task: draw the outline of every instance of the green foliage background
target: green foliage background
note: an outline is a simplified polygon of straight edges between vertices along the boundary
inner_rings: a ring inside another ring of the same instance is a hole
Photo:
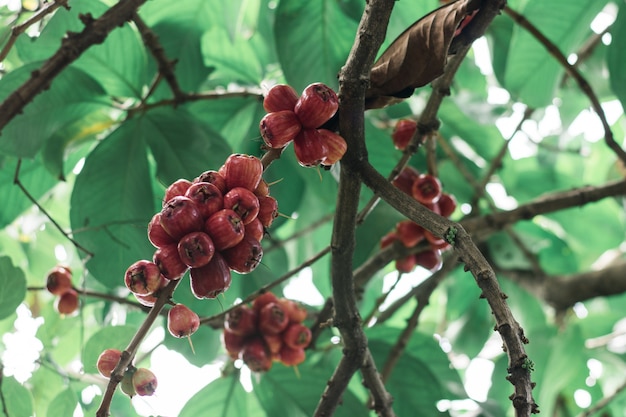
[[[171,91],[163,81],[145,98],[158,70],[135,25],[128,23],[112,32],[103,44],[91,47],[3,130],[0,139],[0,327],[3,333],[13,333],[17,306],[24,304],[43,322],[36,335],[44,346],[32,377],[23,382],[4,375],[0,388],[6,416],[70,416],[78,404],[86,416],[94,414],[100,396],[86,402],[80,393],[90,385],[106,386],[93,367],[95,358],[106,347],[124,348],[146,315],[141,309],[85,295],[78,316],[60,318],[53,308],[54,297],[41,290],[47,271],[61,259],[73,268],[76,287],[133,300],[123,286],[123,272],[135,260],[152,258],[153,248],[146,237],[146,224],[160,207],[165,186],[179,178],[191,179],[207,169],[217,169],[231,152],[262,155],[258,124],[263,114],[261,90],[275,83],[288,83],[299,91],[314,81],[338,88],[337,75],[350,51],[364,4],[354,0],[185,0],[179,1],[151,0],[139,9],[140,16],[157,35],[168,57],[176,60],[175,73],[184,93],[246,91],[242,94],[170,105]],[[456,195],[460,205],[472,202],[475,192],[460,170],[482,179],[506,138],[496,126],[504,120],[518,118],[522,104],[536,109],[516,143],[533,150],[527,157],[508,153],[493,179],[518,205],[549,193],[586,185],[600,185],[621,175],[615,157],[602,141],[569,132],[567,128],[590,104],[585,96],[541,44],[504,14],[496,19],[486,35],[493,64],[493,74],[482,74],[470,53],[456,76],[451,95],[440,109],[441,137],[455,141],[454,158],[438,150],[438,171],[446,192]],[[437,409],[439,401],[469,398],[463,387],[467,363],[478,356],[493,361],[495,368],[486,402],[476,403],[483,416],[512,415],[505,353],[492,349],[493,319],[472,278],[458,267],[435,292],[389,384],[397,415],[458,415]],[[624,328],[626,296],[618,295],[581,302],[587,314],[556,317],[552,309],[501,274],[499,278],[530,343],[527,350],[535,364],[536,398],[544,415],[570,416],[582,411],[573,399],[576,390],[586,390],[593,404],[621,384],[625,367],[624,347],[588,347],[585,342]],[[330,243],[331,222],[326,222],[301,238],[278,244],[335,212],[336,172],[301,168],[290,149],[264,173],[282,213],[292,218],[278,218],[270,231],[275,247],[266,250],[262,266],[248,276],[234,276],[232,286],[220,302],[195,300],[186,285],[181,285],[174,297],[207,317],[303,263]],[[239,371],[227,366],[224,376],[203,387],[182,407],[181,416],[195,416],[209,409],[222,416],[310,416],[342,351],[331,340],[334,330],[326,330],[297,373],[279,365],[254,381],[252,393],[243,389],[237,378]],[[512,228],[540,262],[541,269],[553,276],[589,271],[601,256],[613,252],[624,258],[625,232],[624,199],[610,198],[584,207],[543,215]],[[512,0],[508,4],[540,28],[568,56],[594,36],[589,24],[604,7],[619,11],[610,31],[611,44],[600,43],[579,67],[602,102],[618,100],[626,106],[626,3],[604,0]],[[60,46],[64,33],[81,30],[80,13],[103,14],[111,1],[70,0],[71,10],[60,9],[27,34],[20,36],[4,62],[0,80],[0,101],[5,99]],[[372,164],[386,176],[402,154],[391,144],[390,133],[396,119],[418,115],[431,90],[425,86],[405,103],[366,113],[367,145]],[[403,217],[381,202],[357,232],[356,266],[377,252],[379,239]],[[225,359],[217,331],[204,326],[194,337],[195,355],[184,341],[165,336],[162,343],[198,366]],[[371,348],[380,367],[415,305],[412,300],[389,320],[367,331]],[[528,271],[533,267],[505,233],[496,233],[482,244],[496,268]],[[410,24],[438,6],[437,0],[400,1],[394,7],[384,48]],[[336,415],[374,415],[366,408],[367,392],[356,376]],[[380,293],[385,275],[395,272],[392,263],[377,273],[362,298],[362,315],[367,315]],[[312,266],[313,283],[325,298],[331,295],[327,256]],[[92,257],[68,241],[14,183],[15,172],[24,188]],[[535,130],[548,109],[558,112],[561,124],[547,134]],[[111,411],[118,417],[137,415],[127,398],[118,392]],[[34,13],[1,8],[3,22],[23,22]],[[604,409],[604,416],[623,416],[626,400],[623,394]],[[588,364],[590,358],[602,364],[605,374],[591,385]],[[486,98],[494,85],[508,92],[508,100],[494,104]],[[624,142],[623,112],[612,127],[615,137]],[[417,169],[426,170],[423,151],[410,161]],[[445,354],[432,335],[450,345]],[[451,218],[458,220],[464,216],[460,206]],[[10,33],[0,27],[2,45]],[[480,215],[491,211],[484,199]],[[490,197],[502,208],[502,199]],[[363,202],[371,195],[364,189]]]

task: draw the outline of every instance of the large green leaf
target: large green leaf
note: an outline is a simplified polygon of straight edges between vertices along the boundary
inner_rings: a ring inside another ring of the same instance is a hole
[[[15,310],[24,299],[26,294],[26,280],[23,271],[13,265],[11,259],[5,255],[0,258],[0,319],[4,319],[14,313]]]
[[[355,37],[357,22],[343,14],[336,1],[328,0],[309,1],[293,0],[284,0],[279,3],[276,13],[276,19],[274,27],[276,44],[279,60],[288,83],[299,92],[309,84],[315,82],[323,82],[335,89],[338,87],[337,76],[347,57]]]
[[[122,125],[98,145],[86,159],[82,172],[77,176],[71,199],[70,219],[75,238],[95,255],[87,262],[87,267],[92,275],[103,284],[111,288],[124,284],[122,280],[126,268],[135,261],[146,258],[151,259],[154,250],[147,238],[146,226],[155,211],[155,199],[152,188],[147,156],[147,151],[141,119],[132,119]]]
[[[49,89],[40,94],[29,104],[25,108],[23,113],[15,117],[4,129],[0,138],[0,152],[20,157],[32,158],[49,138],[59,131],[93,113],[101,111],[109,107],[109,100],[105,97],[102,87],[91,77],[81,70],[70,67],[54,79]],[[32,64],[20,68],[4,76],[0,81],[0,99],[4,99],[30,77],[38,65]]]
[[[539,42],[528,32],[520,27],[516,27],[511,42],[504,80],[507,88],[522,101],[531,107],[542,107],[550,103],[560,78],[563,74],[564,70]],[[524,16],[549,39],[558,46],[561,52],[566,56],[575,50],[590,31],[589,25],[608,0],[580,0],[576,1],[566,0],[557,0],[548,2],[541,0],[530,0],[523,11]]]
[[[157,164],[157,177],[166,186],[180,178],[186,178],[190,180],[207,170],[219,168],[231,152],[224,140],[205,123],[189,114],[184,108],[171,109],[167,108],[160,108],[147,113],[136,121],[137,127],[136,135],[140,137],[148,144]]]
[[[28,417],[32,416],[33,410],[33,399],[28,390],[13,377],[4,376],[0,388],[3,400],[2,409],[4,410],[3,415],[14,417]]]
[[[187,403],[180,412],[180,417],[195,417],[200,415],[204,415],[210,410],[211,416],[220,417],[239,417],[244,416],[253,417],[261,417],[266,415],[258,403],[255,396],[249,395],[244,389],[238,379],[238,372],[233,375],[217,379],[196,393]]]
[[[79,402],[78,394],[72,388],[68,388],[57,395],[50,403],[47,415],[47,417],[64,416],[68,416],[73,415],[76,408]]]
[[[613,91],[622,103],[622,107],[626,109],[626,63],[623,54],[626,47],[626,4],[620,1],[618,15],[611,29],[611,43],[608,48],[606,57],[610,78],[610,84]]]

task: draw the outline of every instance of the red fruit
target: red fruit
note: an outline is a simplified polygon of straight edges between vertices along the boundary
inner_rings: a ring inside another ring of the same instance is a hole
[[[244,347],[241,353],[242,358],[244,362],[252,372],[261,372],[268,371],[272,365],[272,357],[267,346],[260,336],[249,341]]]
[[[391,245],[396,241],[400,239],[399,238],[396,232],[394,231],[387,233],[386,235],[381,238],[380,245],[381,249],[383,249]]]
[[[437,204],[439,211],[442,216],[447,218],[455,211],[457,204],[456,200],[454,196],[446,193],[442,193],[439,200],[438,200]]]
[[[161,272],[158,266],[154,263],[147,260],[138,260],[126,269],[124,280],[127,287],[132,293],[144,295],[151,294],[161,287]]]
[[[153,255],[153,261],[157,266],[163,276],[170,280],[178,280],[184,275],[188,268],[188,267],[182,260],[179,253],[178,245],[174,244],[161,247],[156,250]]]
[[[152,245],[157,248],[168,245],[175,244],[176,240],[166,232],[161,225],[161,213],[159,212],[154,215],[148,225],[148,238]]]
[[[257,218],[250,223],[245,226],[245,236],[248,236],[260,242],[264,238],[265,229],[263,225],[260,220]]]
[[[188,189],[185,195],[187,197],[194,201],[199,209],[204,220],[214,213],[222,209],[223,207],[223,194],[216,185],[206,182],[196,182]]]
[[[223,195],[226,191],[226,183],[225,179],[222,174],[217,171],[213,170],[209,170],[204,172],[194,179],[193,183],[200,182],[205,182],[210,183],[216,186],[220,191]]]
[[[222,335],[222,339],[225,349],[229,355],[233,359],[238,359],[240,351],[245,347],[246,338],[231,332],[225,329]]]
[[[274,220],[278,215],[278,204],[276,198],[269,196],[264,197],[259,197],[259,212],[256,217],[261,221],[262,225],[266,228],[270,227]]]
[[[414,222],[409,220],[405,220],[398,223],[397,222],[396,229],[397,236],[404,246],[408,248],[416,246],[418,243],[424,239],[424,230],[421,226]]]
[[[257,313],[250,307],[246,305],[241,305],[236,308],[228,312],[225,317],[225,329],[236,335],[247,336],[256,332],[257,324]]]
[[[190,269],[190,284],[193,295],[199,299],[208,298],[210,299],[215,298],[229,288],[231,283],[231,272],[226,262],[220,253],[216,252],[210,262],[206,265],[202,267]]]
[[[163,205],[165,205],[168,201],[174,197],[179,196],[183,196],[189,188],[191,186],[192,182],[186,179],[179,179],[166,188],[163,200]]]
[[[442,191],[441,183],[435,176],[428,174],[421,174],[414,182],[411,189],[411,193],[417,201],[423,204],[432,204],[437,203],[441,195]]]
[[[182,262],[189,267],[200,267],[206,265],[212,258],[215,252],[215,248],[212,240],[209,235],[203,232],[193,232],[186,235],[178,242],[177,251]]]
[[[408,255],[408,256],[401,258],[397,259],[395,262],[395,266],[398,271],[402,273],[408,273],[414,270],[416,266],[417,265],[416,260],[414,255]]]
[[[436,249],[431,250],[427,250],[416,254],[415,257],[417,265],[421,266],[429,271],[434,272],[440,269],[442,265],[441,251]]]
[[[290,346],[283,345],[279,353],[279,359],[284,365],[289,366],[295,366],[305,361],[306,354],[304,348],[298,348],[294,349],[289,347]]]
[[[270,303],[274,302],[278,302],[278,297],[271,292],[265,292],[253,300],[252,306],[253,308],[257,313],[258,314],[264,306]]]
[[[311,340],[312,336],[311,330],[307,327],[300,323],[294,323],[289,325],[282,335],[283,340],[284,344],[294,349],[301,348],[306,348],[309,344]]]
[[[264,197],[268,196],[270,191],[268,183],[264,180],[262,178],[257,187],[254,191],[254,194],[258,197]]]
[[[245,232],[244,224],[239,216],[232,209],[222,209],[208,218],[205,223],[205,229],[206,231],[212,239],[216,250],[219,251],[232,247],[236,245],[243,240]]]
[[[80,304],[78,294],[75,290],[71,289],[63,293],[59,297],[56,301],[56,309],[60,314],[69,315],[75,312],[78,308]]]
[[[291,86],[283,84],[277,84],[270,88],[265,97],[263,103],[264,109],[268,112],[276,112],[286,110],[294,110],[298,97],[297,93]]]
[[[286,329],[289,324],[289,318],[282,306],[277,302],[272,302],[265,305],[259,312],[258,327],[262,334],[277,334]]]
[[[317,129],[306,128],[302,130],[296,137],[294,140],[294,150],[298,161],[301,166],[308,167],[313,167],[318,165],[324,161],[328,154],[328,148]]]
[[[99,356],[97,360],[97,368],[100,374],[105,377],[109,378],[117,365],[121,357],[122,352],[117,349],[105,349]]]
[[[306,87],[297,101],[294,110],[300,121],[305,128],[318,128],[329,120],[336,112],[338,108],[338,98],[335,92],[329,87],[322,83],[313,83]]]
[[[291,142],[302,129],[302,126],[298,118],[292,110],[283,110],[266,114],[260,121],[259,128],[261,135],[266,145],[271,148],[280,149],[284,147]]]
[[[406,166],[391,183],[399,189],[407,194],[412,195],[412,188],[415,181],[419,177],[419,172],[414,168],[410,166]]]
[[[47,274],[46,283],[46,287],[48,291],[52,294],[57,295],[61,295],[71,289],[72,289],[72,276],[71,272],[68,268],[58,265],[50,270]]]
[[[139,303],[147,307],[153,307],[156,302],[158,298],[161,289],[165,287],[170,281],[161,274],[161,280],[159,288],[154,292],[150,294],[142,295],[133,293],[133,294]]]
[[[142,396],[149,396],[153,395],[156,390],[157,386],[157,381],[156,377],[153,372],[146,368],[138,368],[132,376],[132,384],[137,395]]]
[[[396,124],[391,136],[395,147],[400,150],[404,150],[414,135],[417,130],[417,124],[414,120],[406,119],[400,119]]]
[[[263,250],[259,241],[250,236],[244,236],[243,240],[233,247],[223,250],[222,254],[228,265],[231,269],[240,274],[245,274],[253,271],[259,264],[263,256]]]
[[[203,219],[201,211],[195,202],[189,198],[184,196],[175,196],[166,203],[161,211],[160,223],[164,230],[176,240],[191,232],[201,230],[203,225]]]
[[[446,242],[444,238],[436,236],[429,231],[425,229],[424,234],[432,249],[445,249],[449,247],[451,245],[447,242]]]
[[[233,188],[225,194],[223,200],[224,208],[231,209],[239,215],[244,225],[246,225],[253,221],[257,217],[260,206],[259,199],[253,192],[246,188],[240,187]]]
[[[262,334],[264,341],[273,357],[277,355],[280,351],[283,345],[282,335],[278,334],[268,334],[264,333],[266,334]]]
[[[321,139],[325,144],[328,150],[327,155],[325,159],[321,164],[325,166],[330,166],[337,162],[341,160],[347,149],[347,144],[344,138],[338,134],[329,130],[325,129],[318,129],[318,133]]]
[[[260,159],[254,156],[239,154],[233,154],[228,157],[223,166],[226,185],[227,190],[237,187],[243,187],[252,191],[255,190],[259,183],[263,172],[263,165]]]
[[[301,322],[305,320],[308,314],[307,310],[298,302],[284,298],[282,298],[277,301],[283,308],[288,317],[290,322]]]
[[[168,311],[167,324],[168,329],[171,335],[178,338],[187,337],[191,335],[197,331],[200,324],[200,320],[198,315],[183,304],[177,304]]]

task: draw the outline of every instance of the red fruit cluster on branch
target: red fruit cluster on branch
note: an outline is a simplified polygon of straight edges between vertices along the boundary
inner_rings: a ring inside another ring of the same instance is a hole
[[[413,248],[426,239],[429,245],[429,249],[396,260],[395,265],[397,270],[404,273],[410,272],[418,265],[433,272],[439,269],[442,263],[441,252],[451,247],[444,239],[436,236],[413,221],[405,220],[397,223],[394,231],[390,232],[382,238],[380,244],[383,249],[395,241],[400,241],[406,248]],[[437,178],[429,174],[421,174],[414,168],[407,165],[392,182],[400,190],[410,195],[417,201],[434,212],[446,218],[450,216],[456,208],[456,201],[453,195],[442,192],[441,183]]]
[[[261,243],[266,229],[272,224],[278,213],[277,200],[270,196],[268,184],[262,179],[263,163],[256,157],[242,154],[232,154],[218,170],[206,171],[193,180],[179,179],[166,188],[162,210],[154,215],[148,226],[148,238],[156,248],[152,260],[139,260],[128,268],[125,275],[125,284],[142,304],[152,306],[159,291],[171,280],[179,280],[189,269],[191,290],[198,299],[213,298],[228,289],[231,283],[231,270],[243,275],[252,271],[259,265],[263,254]]]
[[[223,336],[224,347],[232,359],[241,359],[254,372],[261,372],[268,371],[274,362],[278,361],[288,366],[298,365],[305,360],[305,348],[309,345],[312,335],[310,329],[301,323],[306,319],[307,313],[296,301],[276,297],[272,292],[267,292],[255,299],[251,306],[243,304],[226,314]]]
[[[58,297],[55,303],[55,308],[60,314],[67,315],[73,314],[77,311],[80,304],[78,293],[73,287],[72,282],[72,274],[71,269],[67,266],[57,265],[48,272],[46,278],[46,289],[52,294]]]
[[[401,119],[397,121],[393,131],[391,137],[395,147],[400,150],[404,151],[417,130],[417,122],[413,120],[409,119]]]
[[[259,126],[262,138],[268,147],[280,150],[293,141],[295,154],[300,165],[308,167],[320,165],[331,166],[342,158],[348,148],[344,138],[332,131],[321,127],[334,116],[338,108],[338,97],[332,89],[323,83],[313,83],[306,87],[299,97],[292,87],[282,84],[273,86],[265,96],[263,105],[267,113],[260,122]]]
[[[131,364],[125,369],[121,384],[122,390],[131,397],[135,395],[146,396],[152,396],[156,390],[158,384],[157,379],[153,372],[146,368],[136,368]],[[110,348],[103,351],[98,358],[96,366],[100,374],[106,378],[110,378],[113,372],[117,366],[123,353],[117,349]]]

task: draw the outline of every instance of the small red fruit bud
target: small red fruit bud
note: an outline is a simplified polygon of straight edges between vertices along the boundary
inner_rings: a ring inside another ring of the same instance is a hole
[[[262,308],[259,313],[259,322],[258,326],[260,331],[265,334],[277,334],[286,329],[289,324],[289,318],[281,305],[277,302],[271,302]]]
[[[183,304],[177,304],[168,311],[167,326],[171,335],[178,338],[188,337],[197,331],[200,324],[200,320],[198,315]]]
[[[309,344],[311,340],[312,336],[311,330],[307,327],[300,323],[294,323],[289,325],[282,335],[284,344],[294,349],[301,348],[306,348]]]
[[[207,298],[211,299],[215,298],[229,288],[232,281],[231,272],[226,262],[220,253],[216,252],[210,262],[206,265],[202,267],[190,269],[190,284],[193,295],[199,299]]]
[[[148,225],[148,238],[152,245],[158,248],[163,246],[175,244],[176,240],[166,232],[161,225],[161,213],[159,212],[154,215]]]
[[[244,336],[238,335],[226,329],[222,334],[222,339],[225,349],[229,355],[233,359],[237,359],[239,356],[239,354],[245,345],[246,339]]]
[[[196,182],[187,191],[185,195],[187,197],[194,201],[199,209],[204,220],[214,213],[222,209],[223,207],[223,194],[216,185],[206,182]]]
[[[265,97],[263,103],[264,109],[268,112],[276,112],[286,110],[294,110],[298,97],[297,93],[291,86],[284,84],[277,84],[270,88]]]
[[[157,386],[157,381],[156,377],[153,372],[146,368],[138,368],[132,376],[132,381],[133,387],[137,395],[142,396],[149,396],[153,395],[156,390]]]
[[[434,272],[440,269],[442,265],[441,251],[437,249],[433,249],[431,250],[427,250],[416,254],[415,257],[417,265],[421,266],[429,271]]]
[[[271,148],[280,149],[284,147],[294,139],[298,133],[302,130],[302,126],[298,118],[292,110],[283,110],[266,114],[261,120],[259,126],[260,132],[265,144]]]
[[[328,154],[328,148],[325,142],[321,137],[317,129],[308,128],[302,130],[296,137],[294,140],[294,150],[298,161],[301,166],[308,167],[313,167],[318,165],[324,161]]]
[[[160,223],[164,230],[175,239],[179,239],[186,234],[195,231],[201,230],[203,223],[202,213],[195,202],[189,198],[184,196],[175,196],[166,203],[161,211]]]
[[[216,186],[220,191],[223,195],[226,191],[226,183],[225,179],[222,174],[217,171],[213,170],[209,170],[204,172],[196,178],[195,178],[193,182],[207,182],[212,184]]]
[[[277,302],[278,301],[278,297],[274,294],[271,292],[265,292],[253,300],[252,306],[253,308],[257,313],[258,314],[263,307],[268,304],[273,302]]]
[[[324,142],[328,150],[327,155],[325,159],[321,164],[325,166],[330,166],[337,162],[341,160],[347,149],[347,144],[344,138],[338,134],[329,130],[325,129],[318,129],[319,136]]]
[[[253,238],[260,242],[263,238],[265,233],[264,227],[260,220],[257,218],[250,223],[245,226],[245,235]]]
[[[226,188],[229,190],[236,187],[243,187],[248,189],[254,191],[260,182],[263,171],[263,165],[260,159],[254,156],[241,154],[233,154],[228,157],[223,166]]]
[[[170,280],[178,280],[184,275],[188,268],[188,267],[182,260],[179,254],[178,245],[175,244],[169,245],[158,248],[154,253],[153,257],[153,261],[157,266],[163,276]]]
[[[163,200],[163,205],[165,205],[168,201],[174,197],[179,196],[183,196],[191,185],[193,183],[186,179],[179,179],[175,181],[175,182],[168,186],[165,192]]]
[[[442,192],[441,182],[435,176],[428,174],[420,174],[414,182],[411,189],[411,193],[417,201],[423,204],[433,204],[438,202]]]
[[[189,267],[200,267],[206,265],[212,258],[215,252],[215,248],[212,240],[209,235],[203,232],[193,232],[186,235],[178,242],[177,251],[182,262]]]
[[[155,291],[160,288],[161,282],[161,272],[158,266],[154,263],[147,260],[139,260],[129,266],[125,273],[125,284],[130,291],[136,294],[146,295],[151,294]]]
[[[392,184],[402,191],[409,195],[412,195],[412,188],[415,181],[420,174],[416,169],[410,166],[406,166],[392,182]]]
[[[401,258],[397,259],[395,262],[395,266],[398,271],[402,273],[408,273],[414,270],[416,266],[417,265],[416,260],[414,255],[408,255],[408,256]]]
[[[259,265],[263,255],[263,250],[259,241],[250,236],[244,236],[243,240],[233,247],[223,250],[222,254],[227,263],[232,270],[240,274],[246,274],[252,272]]]
[[[100,374],[108,379],[117,365],[121,357],[122,352],[117,349],[105,349],[99,356],[97,360],[97,368]]]
[[[205,223],[205,230],[212,239],[216,250],[221,251],[225,249],[233,247],[243,240],[245,233],[245,227],[239,215],[230,209],[222,209],[208,218]]]
[[[72,275],[69,269],[63,266],[57,265],[50,270],[47,275],[46,282],[46,287],[48,291],[52,294],[57,295],[61,295],[71,289],[72,289]]]
[[[259,199],[253,192],[246,188],[240,187],[235,187],[229,191],[224,195],[223,202],[224,208],[232,210],[239,215],[244,225],[246,225],[253,221],[258,215],[260,206]]]
[[[414,120],[406,119],[400,119],[396,124],[394,129],[392,133],[392,140],[396,148],[400,150],[404,150],[414,135],[417,130],[417,124]]]
[[[414,222],[409,220],[405,220],[397,223],[396,227],[396,231],[398,238],[406,248],[415,247],[418,243],[424,239],[424,230],[421,226]]]
[[[455,211],[457,204],[455,197],[452,194],[442,193],[440,198],[437,203],[439,210],[440,214],[444,217],[448,218]]]
[[[338,98],[335,92],[329,87],[322,83],[314,83],[306,87],[299,98],[295,106],[294,111],[305,128],[318,128],[332,118],[338,109]]]
[[[77,311],[80,303],[79,299],[78,294],[75,290],[71,289],[62,293],[56,301],[56,307],[57,311],[61,314],[68,315],[72,314]]]
[[[267,346],[261,337],[256,337],[249,341],[244,347],[241,354],[244,362],[250,369],[253,372],[261,372],[268,371],[272,365],[272,356]]]
[[[257,313],[250,307],[246,305],[240,305],[227,313],[225,317],[225,328],[232,333],[242,336],[247,336],[256,332],[257,326]]]
[[[284,298],[282,298],[277,301],[284,309],[289,319],[290,323],[299,323],[305,320],[308,314],[307,310],[297,301],[291,300]]]
[[[283,345],[279,353],[279,359],[284,365],[289,366],[295,366],[305,361],[306,354],[304,348],[298,348],[294,349],[286,345]]]
[[[399,238],[396,232],[394,231],[388,233],[381,238],[380,245],[381,249],[383,249],[391,245],[396,241],[400,239]]]
[[[269,196],[265,197],[259,197],[259,212],[256,217],[260,220],[263,227],[268,228],[270,227],[274,220],[278,215],[278,202],[274,197]]]

